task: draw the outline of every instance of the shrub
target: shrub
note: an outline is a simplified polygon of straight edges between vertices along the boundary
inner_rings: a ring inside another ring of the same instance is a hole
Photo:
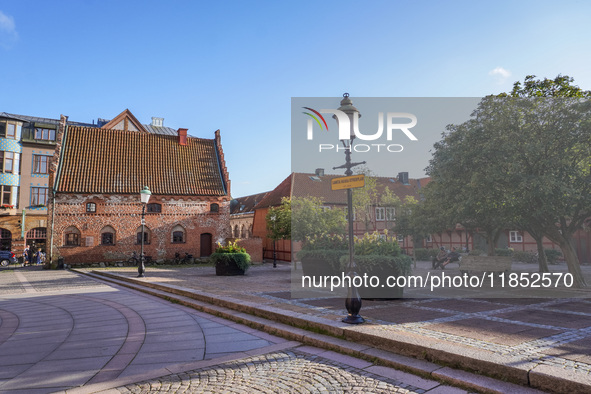
[[[512,256],[513,256],[513,261],[531,263],[533,260],[534,253],[526,251],[515,251]]]
[[[344,251],[348,250],[348,242],[346,238],[340,235],[325,235],[313,237],[307,240],[307,242],[303,245],[302,250],[340,250]]]
[[[246,254],[246,250],[245,248],[238,245],[236,241],[232,242],[231,240],[227,245],[224,246],[219,243],[217,244],[218,246],[216,249],[215,253],[222,253],[220,254],[229,253],[241,253]]]
[[[405,276],[411,273],[412,259],[407,255],[402,254],[397,256],[373,255],[363,255],[355,256],[354,260],[358,268],[358,271],[370,275],[378,275],[382,274],[388,276]],[[341,256],[341,270],[346,273],[349,262],[349,255]]]
[[[438,254],[439,250],[440,249],[434,249],[416,248],[418,249],[414,249],[415,259],[418,261],[431,261],[433,257],[434,257]]]
[[[498,248],[496,249],[495,250],[495,254],[498,256],[512,256],[513,252],[513,250],[512,249],[504,248]]]
[[[389,239],[382,238],[376,231],[372,234],[367,233],[361,238],[355,238],[355,256],[368,255],[396,256],[401,255],[401,249],[396,239],[393,238]]]
[[[555,264],[558,258],[562,256],[562,255],[561,251],[553,249],[546,249],[544,250],[548,263],[551,264]]]
[[[317,250],[302,250],[297,253],[297,259],[301,261],[301,260],[306,259],[318,259],[324,262],[328,265],[327,270],[332,273],[337,272],[340,267],[340,258],[346,254],[347,254],[347,250],[333,250],[319,249]]]
[[[475,256],[479,256],[487,254],[486,253],[485,251],[478,249],[474,249],[469,252],[469,255]]]

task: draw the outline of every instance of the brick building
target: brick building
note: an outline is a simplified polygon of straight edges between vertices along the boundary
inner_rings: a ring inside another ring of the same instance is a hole
[[[145,253],[155,260],[170,260],[178,253],[188,252],[197,257],[210,255],[216,242],[222,242],[229,236],[230,182],[224,159],[219,130],[215,132],[214,140],[187,136],[187,129],[180,129],[173,135],[168,131],[160,132],[158,125],[149,128],[142,124],[127,110],[100,127],[67,126],[63,118],[58,132],[55,158],[49,174],[55,178],[54,195],[49,204],[49,227],[50,253],[53,258],[63,257],[66,264],[74,265],[101,262],[109,263],[127,260],[133,251],[139,252],[142,237],[140,191],[145,185],[150,188],[152,195],[146,210],[146,223],[144,235]]]

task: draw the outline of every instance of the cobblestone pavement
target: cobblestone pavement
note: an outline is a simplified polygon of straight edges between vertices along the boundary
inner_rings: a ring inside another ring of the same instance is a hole
[[[530,370],[544,366],[554,368],[550,374],[562,374],[564,379],[585,382],[591,382],[591,298],[549,298],[527,299],[522,298],[446,299],[411,298],[391,301],[372,301],[364,300],[361,315],[367,320],[366,324],[348,329],[388,338],[407,339],[414,343],[424,343],[450,353],[477,355],[482,359]],[[266,309],[282,310],[286,313],[325,319],[334,326],[341,326],[340,321],[346,314],[343,298],[316,297],[292,299],[290,290],[292,271],[289,264],[283,263],[275,270],[268,264],[253,267],[246,276],[229,279],[216,277],[212,267],[195,267],[172,269],[149,267],[146,281],[155,283],[168,284],[230,299],[249,301]],[[111,272],[126,276],[126,269],[117,270],[110,269]]]
[[[257,392],[280,393],[354,392],[363,393],[401,392],[461,393],[465,391],[407,373],[348,356],[276,337],[257,330],[131,290],[105,284],[80,274],[68,271],[45,271],[35,266],[26,269],[0,271],[0,393],[22,393],[161,392],[169,393],[206,392],[252,393]]]
[[[180,373],[117,388],[120,393],[143,393],[152,392],[175,393],[343,393],[425,393],[427,390],[341,363],[317,356],[295,351],[286,351],[267,354],[226,363],[214,367]],[[450,393],[461,391],[447,386],[445,390]],[[443,388],[439,386],[440,393]]]

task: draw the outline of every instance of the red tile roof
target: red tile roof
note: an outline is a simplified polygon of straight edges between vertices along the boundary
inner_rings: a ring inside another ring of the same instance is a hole
[[[255,208],[262,208],[280,205],[282,197],[316,197],[321,199],[325,205],[345,205],[347,202],[347,193],[343,190],[339,190],[333,191],[331,187],[331,179],[342,177],[345,175],[328,175],[318,176],[314,174],[298,173],[292,173],[279,185],[264,198]],[[430,178],[415,179],[409,179],[409,184],[404,184],[394,177],[376,177],[377,181],[377,188],[380,193],[387,187],[403,201],[408,195],[420,200],[420,189],[426,185],[430,180]]]
[[[215,140],[189,137],[187,146],[178,145],[178,137],[141,132],[70,126],[65,134],[56,184],[57,192],[137,194],[145,186],[149,187],[153,194],[168,195],[187,195],[224,196],[229,194],[220,168],[224,168],[223,158],[219,157]]]
[[[264,192],[253,195],[241,197],[234,199],[231,204],[231,214],[250,213],[254,212],[254,207],[270,192]]]

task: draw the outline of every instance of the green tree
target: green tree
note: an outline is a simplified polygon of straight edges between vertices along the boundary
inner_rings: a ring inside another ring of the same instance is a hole
[[[591,109],[589,100],[582,99],[591,97],[591,93],[572,85],[573,79],[566,76],[559,76],[553,80],[536,80],[534,76],[527,76],[523,85],[517,81],[511,93],[487,97],[482,100],[469,121],[457,126],[451,125],[444,137],[438,144],[429,168],[433,181],[427,188],[427,198],[437,200],[444,209],[443,215],[455,218],[465,226],[482,228],[486,231],[490,253],[496,242],[498,232],[509,225],[524,229],[537,238],[539,250],[543,234],[560,245],[576,286],[582,287],[586,285],[573,244],[573,235],[591,214]],[[540,269],[544,271],[548,267],[541,263]]]
[[[283,197],[281,206],[275,207],[270,207],[267,213],[266,218],[267,235],[271,240],[276,241],[284,239],[291,239],[291,227],[292,223],[291,216],[291,200]]]
[[[293,198],[291,201],[291,236],[293,240],[305,242],[311,238],[327,234],[344,234],[346,229],[346,221],[344,213],[341,209],[324,207],[321,199],[313,197],[304,197],[300,198]]]

